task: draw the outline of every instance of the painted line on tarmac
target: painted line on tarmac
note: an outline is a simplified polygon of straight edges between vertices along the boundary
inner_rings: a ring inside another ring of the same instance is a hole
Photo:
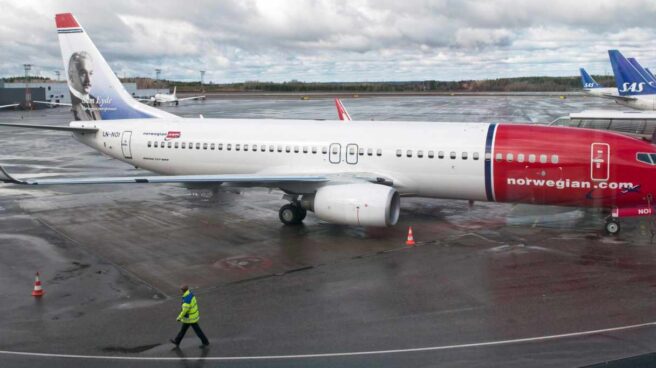
[[[86,355],[39,353],[30,352],[8,351],[0,350],[0,355],[59,358],[72,359],[115,360],[142,361],[179,361],[183,360],[224,361],[272,360],[324,358],[377,355],[394,354],[448,350],[505,345],[543,341],[585,336],[636,329],[645,327],[656,326],[656,322],[649,322],[647,323],[623,326],[603,329],[535,337],[453,345],[416,348],[385,350],[352,352],[287,355],[252,356],[201,357],[141,357]]]

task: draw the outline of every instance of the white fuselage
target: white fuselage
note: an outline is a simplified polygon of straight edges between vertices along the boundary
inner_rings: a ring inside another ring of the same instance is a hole
[[[585,89],[583,90],[584,92],[593,96],[601,97],[618,96],[618,92],[617,88],[607,88],[603,87],[605,88],[597,88]]]
[[[153,101],[159,103],[159,104],[164,103],[174,103],[178,101],[177,95],[173,94],[157,94],[153,97]]]
[[[484,159],[487,132],[490,124],[482,123],[359,122],[295,120],[189,119],[134,120],[72,122],[72,126],[94,126],[100,129],[95,135],[76,135],[77,139],[107,155],[147,170],[166,175],[237,174],[287,174],[373,173],[393,180],[395,187],[403,194],[431,197],[486,200]]]
[[[656,110],[656,95],[637,95],[632,97],[636,98],[633,100],[617,100],[618,103],[631,108],[639,110],[646,110],[651,111]]]

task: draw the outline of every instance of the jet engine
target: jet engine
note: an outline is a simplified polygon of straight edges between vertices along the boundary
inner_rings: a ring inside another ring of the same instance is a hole
[[[397,223],[400,211],[400,198],[398,193],[394,188],[378,184],[364,183],[330,185],[322,187],[313,195],[304,195],[301,200],[301,207],[314,212],[317,217],[328,222],[338,224],[370,226],[391,226]]]

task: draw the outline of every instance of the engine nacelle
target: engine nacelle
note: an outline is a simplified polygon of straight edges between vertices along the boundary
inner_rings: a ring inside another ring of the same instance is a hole
[[[338,224],[370,226],[391,226],[397,223],[400,212],[400,198],[398,193],[394,188],[378,184],[364,183],[331,185],[320,187],[314,196],[304,196],[301,201],[303,207],[314,212],[317,217],[328,222]]]

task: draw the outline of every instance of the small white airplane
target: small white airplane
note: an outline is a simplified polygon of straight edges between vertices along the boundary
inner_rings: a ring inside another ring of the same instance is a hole
[[[584,92],[593,96],[603,97],[607,98],[611,98],[619,95],[617,89],[618,88],[609,88],[601,86],[584,68],[580,68],[580,72],[582,85]]]
[[[1,126],[64,131],[92,149],[131,165],[156,173],[152,175],[111,177],[16,178],[0,167],[0,181],[14,185],[30,186],[111,184],[140,185],[167,183],[214,188],[220,185],[277,188],[285,193],[283,199],[289,202],[279,209],[279,219],[286,225],[299,225],[310,210],[322,221],[338,224],[368,226],[393,226],[399,221],[401,196],[603,208],[610,213],[606,220],[605,230],[612,235],[620,231],[619,218],[652,215],[655,209],[651,200],[656,192],[656,146],[650,142],[607,131],[528,124],[388,121],[381,122],[355,121],[349,122],[282,119],[218,119],[182,118],[139,102],[126,91],[103,57],[71,13],[55,16],[64,65],[68,73],[75,120],[66,126],[0,123]]]
[[[173,92],[170,94],[157,93],[157,94],[149,99],[139,99],[139,101],[151,102],[154,106],[164,105],[162,104],[179,105],[179,101],[194,100],[203,100],[207,97],[205,95],[186,97],[182,98],[178,98],[176,93],[177,87],[174,87]]]

